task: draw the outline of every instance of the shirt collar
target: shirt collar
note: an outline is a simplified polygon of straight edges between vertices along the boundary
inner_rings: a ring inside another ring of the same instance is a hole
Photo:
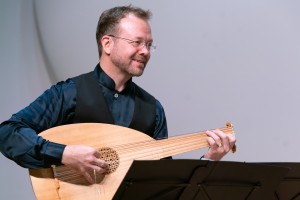
[[[99,83],[103,86],[110,89],[111,90],[115,90],[115,84],[114,80],[105,73],[102,69],[99,63],[95,66],[94,72]],[[128,91],[132,88],[132,78],[126,82],[126,85],[122,93]]]

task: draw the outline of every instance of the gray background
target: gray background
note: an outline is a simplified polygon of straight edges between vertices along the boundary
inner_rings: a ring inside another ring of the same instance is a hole
[[[300,158],[297,144],[300,140],[298,125],[300,106],[299,81],[300,65],[300,0],[262,0],[242,1],[238,0],[160,1],[138,1],[62,0],[42,1],[26,0],[0,0],[0,58],[1,62],[0,85],[1,90],[0,107],[0,121],[6,120],[14,113],[26,106],[51,85],[61,80],[92,70],[98,61],[95,33],[98,17],[102,11],[113,6],[131,4],[152,10],[153,14],[151,22],[154,39],[158,47],[151,60],[143,76],[134,80],[160,100],[166,111],[170,136],[221,127],[229,120],[235,127],[238,149],[237,153],[227,155],[223,160],[254,162],[288,161],[299,162]],[[0,199],[34,199],[27,171],[1,155],[0,186]],[[174,158],[185,158],[198,159],[206,149],[178,155]]]

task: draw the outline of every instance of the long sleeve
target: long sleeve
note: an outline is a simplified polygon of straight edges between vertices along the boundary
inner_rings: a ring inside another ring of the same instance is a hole
[[[49,128],[64,124],[67,121],[72,117],[75,105],[76,90],[74,84],[69,81],[59,83],[53,86],[45,92],[28,106],[12,116],[11,118],[0,125],[0,149],[1,153],[10,159],[14,160],[18,164],[23,167],[30,168],[37,168],[48,167],[52,164],[59,164],[61,161],[62,155],[65,145],[55,143],[44,139],[37,134]]]
[[[70,78],[67,81],[58,83],[47,90],[44,93],[28,106],[12,116],[11,118],[0,125],[0,150],[3,155],[14,161],[22,167],[31,168],[39,168],[48,167],[54,164],[60,164],[65,145],[48,141],[37,135],[47,129],[61,125],[72,123],[75,113],[76,106],[77,90],[74,82]],[[101,87],[113,117],[115,124],[127,127],[131,121],[134,108],[134,92],[122,93],[118,95],[122,98],[114,99],[113,97],[116,92],[114,89],[114,84],[110,78],[99,70],[99,66],[96,65],[95,72],[103,75],[98,77],[100,86],[102,84],[111,87]],[[153,138],[158,139],[167,138],[168,134],[166,118],[163,108],[158,99],[156,102],[156,123]]]

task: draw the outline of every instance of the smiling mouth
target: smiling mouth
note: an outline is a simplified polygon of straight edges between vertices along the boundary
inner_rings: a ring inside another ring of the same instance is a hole
[[[144,65],[144,67],[146,62],[143,60],[133,59],[134,61]]]

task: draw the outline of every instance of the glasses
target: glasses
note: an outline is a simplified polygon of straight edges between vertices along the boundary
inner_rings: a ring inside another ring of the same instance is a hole
[[[133,47],[141,49],[142,49],[145,45],[148,50],[153,52],[156,48],[156,46],[151,43],[153,42],[145,42],[137,40],[133,40],[125,38],[112,35],[108,35],[108,36],[113,37],[115,38],[124,40],[130,43],[130,45],[131,43]]]

